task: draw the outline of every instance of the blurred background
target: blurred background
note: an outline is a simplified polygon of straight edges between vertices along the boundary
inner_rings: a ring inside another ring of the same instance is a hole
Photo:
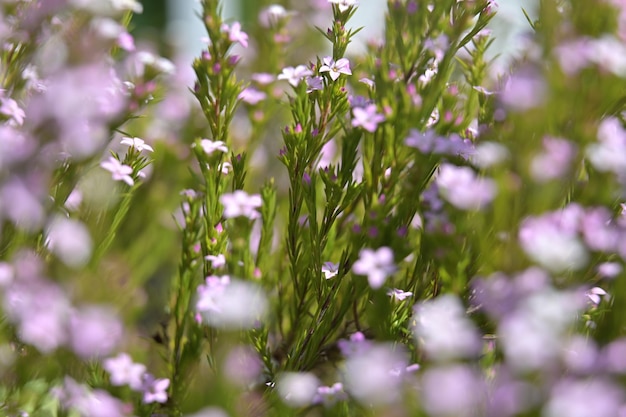
[[[162,53],[175,52],[190,60],[199,53],[203,45],[200,39],[205,35],[203,26],[197,16],[200,5],[198,0],[142,0],[144,11],[142,15],[136,15],[133,19],[134,34],[140,39],[147,39],[157,44]],[[491,25],[491,29],[495,32],[497,40],[492,48],[492,55],[498,55],[500,60],[505,60],[519,49],[518,36],[529,28],[521,8],[525,9],[532,18],[535,14],[536,0],[500,0],[498,14]],[[382,17],[386,9],[387,0],[361,0],[354,21],[354,26],[362,26],[366,29],[360,32],[349,53],[357,53],[362,50],[367,40],[376,38],[381,34],[383,21]],[[225,18],[241,21],[244,28],[256,25],[260,10],[272,4],[281,4],[290,11],[289,1],[265,0],[222,0]],[[327,0],[311,0],[308,2],[320,11],[304,17],[313,25],[326,25],[331,15]],[[300,6],[307,2],[300,0],[291,4]]]

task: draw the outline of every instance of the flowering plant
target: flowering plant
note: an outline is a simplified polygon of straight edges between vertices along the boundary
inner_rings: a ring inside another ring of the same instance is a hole
[[[382,36],[357,55],[347,48],[359,30],[351,20],[360,6],[356,0],[292,1],[259,9],[258,21],[224,21],[218,0],[202,0],[200,16],[206,30],[203,49],[190,66],[138,48],[128,28],[131,16],[144,8],[135,0],[0,1],[0,202],[0,413],[9,416],[155,417],[160,416],[471,416],[613,417],[626,415],[626,202],[626,6],[623,1],[540,0],[521,52],[497,67],[489,50],[495,40],[487,27],[498,9],[493,0],[388,0]],[[306,16],[328,27],[313,28]]]

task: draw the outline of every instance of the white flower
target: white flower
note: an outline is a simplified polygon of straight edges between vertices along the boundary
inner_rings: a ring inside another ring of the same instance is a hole
[[[118,160],[111,156],[107,161],[101,162],[100,166],[106,170],[112,173],[113,180],[118,181],[124,181],[130,186],[134,186],[134,179],[129,175],[133,173],[133,169],[129,166],[121,164]]]
[[[200,145],[207,155],[210,155],[216,151],[219,151],[224,153],[228,153],[228,148],[223,141],[212,141],[208,139],[203,139],[200,141]]]
[[[303,65],[299,65],[296,67],[288,67],[284,68],[281,74],[279,74],[277,78],[280,80],[287,80],[294,88],[298,85],[303,78],[313,75],[312,71]]]
[[[201,285],[198,289],[199,299],[195,306],[205,321],[212,326],[223,328],[252,328],[266,313],[268,304],[266,297],[261,288],[253,283],[229,279],[223,283],[219,277],[208,277],[206,285]],[[216,284],[210,283],[212,278]]]
[[[347,58],[342,58],[335,62],[330,56],[326,56],[328,57],[323,58],[323,64],[319,70],[320,73],[324,72],[328,72],[332,80],[335,81],[341,74],[352,75],[350,68],[350,64]]]
[[[322,266],[322,272],[324,275],[326,279],[330,279],[337,275],[338,273],[339,264],[337,264],[330,262],[325,262]]]
[[[121,11],[131,11],[135,13],[143,13],[143,5],[135,0],[110,0],[112,5],[114,9]]]
[[[357,4],[359,3],[355,0],[328,0],[329,3],[336,4],[338,5],[340,12],[344,12],[349,9],[348,8],[359,5]]]
[[[220,202],[224,207],[224,212],[223,216],[226,218],[233,218],[243,216],[252,219],[260,218],[260,214],[256,209],[261,207],[262,203],[261,197],[257,194],[253,195],[249,195],[245,192],[241,190],[236,190],[234,193],[224,194],[220,197]]]
[[[393,251],[388,247],[382,247],[375,251],[371,249],[364,249],[360,251],[359,259],[354,264],[352,269],[354,273],[361,275],[367,275],[370,286],[375,289],[381,288],[388,276],[393,274],[396,270],[396,267],[394,261]]]
[[[212,268],[216,269],[226,265],[226,260],[224,255],[223,254],[220,254],[216,255],[206,255],[205,259],[211,262]]]
[[[310,405],[313,401],[317,393],[317,389],[320,385],[319,381],[312,373],[305,373],[289,372],[279,376],[276,386],[283,401],[291,406],[298,407]]]
[[[146,144],[145,141],[139,138],[135,137],[123,137],[120,143],[127,146],[135,148],[136,150],[140,152],[144,150],[148,151],[153,152],[154,150],[151,146]]]

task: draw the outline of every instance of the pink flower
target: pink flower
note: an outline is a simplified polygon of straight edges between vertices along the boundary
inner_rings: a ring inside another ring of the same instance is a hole
[[[140,390],[143,385],[143,377],[146,371],[146,367],[142,364],[134,363],[131,358],[127,353],[120,353],[117,357],[109,358],[103,361],[103,368],[109,373],[111,384],[117,386],[127,385],[134,390]]]
[[[0,100],[0,113],[11,118],[12,124],[17,125],[22,125],[24,121],[25,117],[25,113],[23,109],[19,107],[16,101],[10,98],[6,97],[2,97]]]
[[[238,98],[241,100],[251,105],[255,105],[266,98],[268,96],[263,92],[251,87],[249,87],[240,92]]]
[[[262,204],[261,196],[257,194],[253,195],[249,195],[245,192],[241,190],[236,190],[234,193],[224,194],[220,197],[220,202],[224,207],[224,218],[233,218],[243,216],[252,219],[260,218],[260,214],[256,209],[260,208]]]
[[[386,118],[381,114],[376,112],[376,108],[375,104],[370,104],[363,108],[359,107],[353,108],[353,112],[352,127],[360,127],[369,132],[374,132],[377,128],[379,123],[382,123]]]
[[[347,58],[342,58],[335,62],[330,56],[326,56],[328,57],[323,58],[323,64],[319,70],[320,73],[324,72],[328,72],[332,80],[335,81],[341,74],[352,75],[350,68],[350,64]]]
[[[231,42],[240,43],[244,48],[248,48],[248,35],[241,30],[241,24],[238,22],[234,22],[230,27],[226,24],[222,24],[222,31],[228,34],[229,39]]]
[[[130,186],[134,186],[134,181],[130,174],[133,174],[133,169],[129,166],[121,164],[121,162],[111,156],[107,161],[101,162],[100,166],[106,170],[112,173],[113,180],[118,181],[123,181]]]

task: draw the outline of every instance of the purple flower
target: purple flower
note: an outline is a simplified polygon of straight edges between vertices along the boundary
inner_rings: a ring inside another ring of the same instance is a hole
[[[317,392],[313,400],[315,404],[321,403],[326,406],[330,406],[334,405],[338,401],[342,401],[348,399],[347,395],[343,389],[343,383],[338,382],[330,386],[321,386],[317,388]]]
[[[274,81],[276,77],[274,75],[267,73],[253,73],[251,77],[252,80],[261,85],[266,85],[270,84]]]
[[[372,346],[370,341],[367,340],[362,332],[356,332],[350,336],[349,340],[341,339],[337,343],[339,348],[341,352],[344,357],[349,357],[356,354],[364,351],[368,349]]]
[[[414,294],[411,292],[406,292],[400,289],[395,288],[393,289],[388,291],[387,295],[391,297],[395,300],[398,301],[402,301],[412,296]]]
[[[592,305],[597,306],[599,305],[602,299],[602,297],[607,297],[608,299],[608,295],[607,292],[603,289],[599,287],[594,287],[586,292],[585,291],[585,296],[589,299],[592,304]]]
[[[260,11],[259,15],[259,22],[263,28],[269,28],[274,26],[283,19],[288,16],[288,11],[281,5],[277,4],[273,4]]]
[[[155,379],[152,375],[148,374],[144,374],[144,382],[143,391],[144,389],[143,402],[144,404],[148,404],[156,402],[159,403],[163,403],[167,402],[168,397],[167,390],[170,384],[170,379]]]
[[[481,410],[486,395],[484,382],[472,368],[462,365],[451,365],[442,367],[437,367],[426,370],[422,378],[422,389],[421,393],[424,407],[429,415],[435,417],[453,416],[458,417],[469,417],[482,415]]]
[[[376,250],[368,249],[363,249],[360,251],[359,258],[354,264],[352,268],[353,272],[360,275],[367,275],[369,284],[373,289],[377,289],[381,287],[389,276],[396,272],[396,268],[394,261],[394,255],[392,249],[388,247],[382,247]]]
[[[503,103],[506,107],[516,111],[524,111],[539,106],[544,100],[546,87],[545,82],[538,72],[530,68],[526,68],[515,73],[508,79],[504,88],[500,95]]]
[[[113,180],[118,181],[123,181],[130,186],[134,186],[134,181],[130,174],[133,174],[133,169],[129,166],[123,164],[112,156],[106,161],[101,162],[100,166],[106,170],[112,173]]]
[[[248,346],[238,346],[230,348],[223,365],[225,374],[230,381],[242,386],[246,386],[255,382],[263,370],[263,364],[257,352],[252,348]]]
[[[245,192],[241,190],[236,190],[235,192],[221,195],[220,198],[220,202],[224,207],[224,212],[223,216],[226,218],[233,218],[242,216],[251,219],[255,219],[260,217],[260,213],[256,210],[262,206],[261,196],[257,194],[249,195]]]
[[[543,409],[542,415],[546,417],[561,417],[565,416],[586,417],[614,417],[619,415],[618,411],[622,404],[624,397],[622,390],[610,381],[605,379],[597,378],[586,378],[581,380],[569,379],[564,379],[557,383],[552,390],[550,399]]]
[[[242,90],[238,97],[241,100],[251,105],[255,105],[262,101],[266,99],[267,95],[263,92],[251,87],[249,87],[243,90]]]
[[[316,77],[308,77],[306,78],[307,88],[307,93],[310,93],[317,90],[322,90],[323,88],[323,78],[318,76],[314,76]]]
[[[480,209],[491,202],[495,196],[497,190],[494,180],[477,177],[474,171],[468,167],[460,167],[450,164],[445,163],[440,166],[436,181],[441,193],[446,200],[459,209],[470,210],[476,210]]]
[[[334,263],[330,262],[325,262],[322,266],[322,272],[327,280],[332,278],[338,274],[338,272],[339,264]]]
[[[121,341],[123,334],[123,327],[121,321],[110,311],[104,308],[98,307],[89,307],[73,312],[69,320],[70,346],[77,355],[85,359],[105,356],[111,353]]]
[[[360,127],[369,132],[374,132],[377,128],[380,123],[384,122],[385,118],[381,113],[377,113],[376,104],[370,104],[363,108],[361,107],[354,107],[352,110],[353,115],[352,124],[353,127]]]
[[[235,22],[230,26],[224,23],[221,28],[223,32],[227,33],[230,41],[236,43],[240,43],[244,48],[248,48],[248,35],[241,30],[241,25],[239,22]]]
[[[143,378],[147,368],[142,364],[134,363],[131,358],[127,353],[121,353],[116,357],[110,358],[103,360],[103,368],[109,373],[111,384],[117,386],[127,385],[132,389],[137,391],[142,389],[143,383]]]
[[[532,177],[536,180],[542,182],[559,178],[566,174],[572,161],[576,154],[576,146],[566,139],[547,137],[543,138],[543,152],[533,158],[530,169]]]
[[[299,65],[296,67],[288,67],[284,68],[277,78],[279,80],[287,80],[295,88],[300,82],[303,78],[313,75],[312,71],[304,65]]]
[[[389,404],[399,400],[403,378],[398,378],[395,370],[407,368],[407,360],[403,351],[388,345],[373,345],[368,349],[362,350],[348,357],[346,361],[344,378],[346,391],[360,401],[366,404]]]
[[[23,109],[19,107],[16,101],[10,98],[6,97],[0,97],[0,113],[10,118],[12,124],[20,126],[23,124],[25,117],[25,113]]]
[[[350,64],[347,58],[342,58],[336,61],[336,62],[329,56],[323,58],[323,65],[319,68],[319,73],[328,72],[330,77],[334,81],[338,79],[341,74],[352,75],[350,68]]]

